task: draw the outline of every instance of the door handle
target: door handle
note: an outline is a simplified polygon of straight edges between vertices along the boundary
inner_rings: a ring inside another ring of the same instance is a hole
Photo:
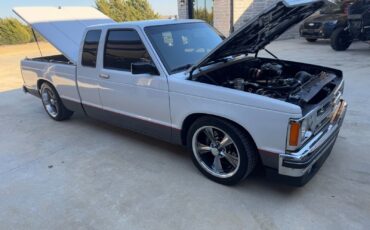
[[[107,74],[100,74],[99,77],[103,79],[108,79],[111,77]]]

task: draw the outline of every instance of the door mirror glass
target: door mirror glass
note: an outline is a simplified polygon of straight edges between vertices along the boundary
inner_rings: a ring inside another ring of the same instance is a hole
[[[159,73],[156,67],[153,63],[147,62],[139,62],[135,63],[132,63],[131,66],[131,70],[132,74],[146,74],[155,75],[159,75]]]

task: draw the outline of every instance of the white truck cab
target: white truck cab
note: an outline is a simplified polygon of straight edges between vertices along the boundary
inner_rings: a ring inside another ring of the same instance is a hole
[[[83,7],[62,7],[14,8],[17,14],[60,51],[62,55],[25,59],[21,64],[25,91],[41,98],[46,111],[56,121],[69,119],[74,112],[80,111],[88,116],[161,139],[189,147],[194,163],[205,176],[219,183],[235,184],[247,177],[259,162],[270,172],[303,185],[315,173],[331,151],[341,126],[346,110],[346,103],[342,98],[344,84],[341,70],[277,59],[259,58],[258,52],[289,28],[323,7],[323,1],[302,1],[282,1],[262,13],[228,38],[224,40],[211,26],[200,20],[162,20],[116,23],[95,9]]]

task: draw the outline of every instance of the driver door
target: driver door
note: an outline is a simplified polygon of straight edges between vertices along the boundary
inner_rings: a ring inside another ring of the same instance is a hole
[[[102,61],[99,73],[99,87],[102,106],[104,112],[102,115],[104,119],[119,126],[130,129],[163,139],[171,139],[171,125],[169,103],[169,95],[166,75],[158,71],[159,75],[143,74],[132,74],[131,69],[131,64],[136,63],[149,62],[153,63],[153,60],[149,54],[137,30],[133,28],[131,29],[113,29],[106,32],[106,39],[102,54]]]

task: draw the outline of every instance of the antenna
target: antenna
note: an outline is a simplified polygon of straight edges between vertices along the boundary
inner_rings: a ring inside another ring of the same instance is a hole
[[[35,40],[37,44],[41,57],[43,57],[43,55],[41,51],[37,37],[33,28],[32,27],[32,32]]]

